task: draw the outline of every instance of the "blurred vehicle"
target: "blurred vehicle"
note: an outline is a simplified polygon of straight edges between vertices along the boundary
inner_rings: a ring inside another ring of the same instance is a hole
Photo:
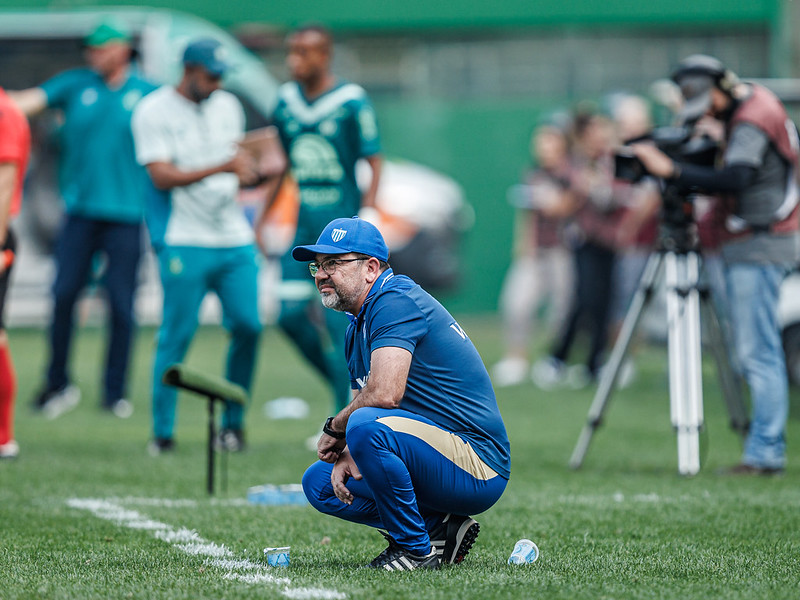
[[[409,275],[423,287],[434,291],[451,290],[457,286],[460,274],[458,244],[462,234],[471,227],[474,221],[474,210],[465,201],[462,188],[453,179],[424,166],[407,161],[385,160],[383,167],[376,202],[375,224],[382,232],[390,251],[390,262],[395,272]],[[295,182],[288,177],[270,209],[270,214],[263,231],[259,232],[270,257],[277,258],[289,249],[296,227],[298,192]],[[371,171],[364,161],[357,163],[356,172],[359,187],[364,191],[369,187]],[[261,199],[245,190],[242,199],[250,216],[253,221]]]
[[[460,274],[460,262],[459,241],[463,233],[472,227],[475,217],[473,207],[466,203],[462,188],[455,180],[424,166],[406,161],[387,160],[384,166],[376,199],[379,219],[376,224],[385,237],[390,250],[390,261],[395,272],[409,275],[424,288],[430,291],[451,290],[458,286]],[[362,162],[357,169],[357,178],[362,190],[368,188],[371,171]]]
[[[790,273],[782,284],[778,310],[779,321],[782,329],[783,344],[785,352],[787,369],[790,381],[794,384],[800,386],[800,266]]]
[[[0,10],[0,85],[9,90],[24,89],[40,84],[58,72],[85,64],[82,55],[84,37],[104,18],[112,16],[131,30],[139,71],[157,83],[175,82],[181,77],[181,53],[189,39],[210,35],[221,41],[234,68],[225,77],[224,86],[238,97],[245,109],[248,131],[268,126],[277,99],[278,81],[271,75],[263,61],[246,49],[237,39],[215,25],[197,17],[172,10],[132,7],[115,9],[78,9],[67,11],[25,10]],[[399,161],[387,161],[378,195],[379,226],[386,236],[396,270],[409,275],[431,290],[451,289],[458,283],[459,259],[457,248],[460,235],[472,222],[471,208],[465,203],[462,190],[453,180],[426,167]],[[33,153],[27,178],[25,201],[16,225],[20,239],[20,250],[9,300],[9,324],[42,324],[48,313],[49,289],[53,274],[51,253],[63,212],[58,186],[59,114],[53,110],[32,119]],[[290,180],[281,193],[282,201],[273,206],[266,231],[259,233],[270,239],[270,252],[277,256],[287,248],[293,236],[297,202],[296,192]],[[137,295],[137,316],[142,324],[160,319],[160,292],[152,256],[146,256],[141,271],[142,284]],[[261,199],[245,189],[241,201],[251,216],[259,209]],[[212,298],[200,317],[205,321],[218,320],[218,310]],[[263,286],[268,294],[272,287]]]

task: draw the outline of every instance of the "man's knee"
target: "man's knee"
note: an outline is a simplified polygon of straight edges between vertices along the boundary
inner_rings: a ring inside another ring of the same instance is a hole
[[[346,435],[349,450],[356,460],[361,456],[361,451],[370,448],[374,447],[378,440],[383,439],[387,430],[385,426],[378,422],[378,419],[386,414],[386,410],[372,407],[365,407],[358,409],[351,414],[348,420]]]
[[[135,320],[133,306],[133,301],[129,302],[125,301],[121,302],[112,300],[110,303],[111,317],[115,326],[120,327],[133,328],[135,324]]]
[[[177,327],[170,327],[162,325],[157,336],[156,349],[157,355],[168,356],[170,360],[175,359],[181,360],[187,352],[196,330],[196,325],[192,327],[185,326]]]
[[[375,427],[381,427],[377,421],[381,416],[385,416],[387,412],[386,409],[371,407],[363,407],[355,410],[348,418],[347,431],[348,436],[355,428],[361,429]]]
[[[72,278],[61,277],[56,279],[52,287],[52,294],[56,309],[63,308],[71,311],[71,307],[76,303],[78,296],[84,287],[83,283],[80,284]]]
[[[258,319],[250,319],[238,322],[234,326],[231,333],[236,339],[245,342],[256,342],[262,330],[262,325]]]
[[[285,332],[289,333],[303,327],[308,319],[306,312],[306,303],[293,301],[295,302],[282,302],[278,322],[279,327]]]
[[[303,475],[302,480],[302,485],[305,496],[313,507],[319,511],[325,513],[330,513],[329,502],[333,494],[330,477],[331,477],[331,466],[321,460],[310,465]]]

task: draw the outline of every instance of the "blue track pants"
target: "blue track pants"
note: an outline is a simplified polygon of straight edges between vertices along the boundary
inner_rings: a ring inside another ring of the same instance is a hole
[[[333,465],[319,461],[308,468],[303,477],[303,488],[311,504],[320,511],[346,520],[386,530],[401,546],[417,554],[427,554],[430,550],[429,531],[439,523],[446,513],[470,515],[485,511],[499,499],[508,481],[489,468],[461,438],[441,428],[428,419],[401,409],[360,408],[351,415],[347,428],[348,448],[363,477],[360,481],[351,479],[345,484],[355,497],[351,505],[344,504],[335,496],[330,479]]]

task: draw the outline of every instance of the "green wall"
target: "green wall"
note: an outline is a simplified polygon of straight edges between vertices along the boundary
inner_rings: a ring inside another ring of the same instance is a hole
[[[441,101],[410,102],[406,101],[384,102],[375,102],[382,134],[388,156],[398,156],[428,165],[456,179],[466,191],[466,200],[475,208],[475,223],[463,242],[463,281],[457,293],[442,298],[451,310],[495,310],[502,279],[510,258],[510,248],[514,212],[505,199],[508,186],[519,182],[520,176],[528,161],[528,139],[532,128],[546,107],[537,107],[526,101],[484,103]]]
[[[216,0],[151,0],[140,5],[174,9],[196,14],[225,27],[246,23],[259,22],[288,27],[307,21],[321,21],[337,29],[358,29],[477,28],[540,25],[597,24],[618,24],[739,23],[771,22],[779,12],[780,0],[695,0],[688,2],[669,0],[608,0],[604,2],[593,0],[506,0],[492,2],[469,0],[318,0],[289,0],[220,2]],[[0,7],[29,9],[36,8],[65,9],[96,6],[117,6],[122,3],[112,0],[88,2],[79,0],[0,0]]]

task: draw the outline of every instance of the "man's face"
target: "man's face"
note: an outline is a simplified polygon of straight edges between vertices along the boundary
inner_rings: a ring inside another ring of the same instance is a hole
[[[705,116],[725,120],[732,106],[733,99],[727,94],[717,87],[714,79],[710,76],[703,74],[688,74],[678,82],[685,102],[684,107],[680,110],[685,122],[692,123]]]
[[[713,117],[718,119],[722,119],[726,117],[732,102],[732,99],[718,88],[714,87],[711,91],[711,101],[707,115],[708,114]]]
[[[187,91],[191,99],[197,103],[204,101],[215,91],[220,88],[221,77],[210,73],[201,67],[192,67],[187,69],[188,81]]]
[[[103,77],[110,75],[116,70],[129,62],[131,50],[129,44],[122,42],[111,42],[100,46],[90,46],[85,49],[85,55],[88,66],[97,73]]]
[[[317,31],[304,31],[292,35],[289,39],[286,63],[292,78],[301,83],[312,81],[318,78],[328,70],[330,58],[327,39]]]
[[[365,291],[368,285],[362,274],[363,265],[366,260],[353,253],[342,255],[327,255],[319,254],[316,261],[319,268],[314,278],[316,286],[320,294],[323,305],[328,308],[339,311],[354,312],[362,295]]]

